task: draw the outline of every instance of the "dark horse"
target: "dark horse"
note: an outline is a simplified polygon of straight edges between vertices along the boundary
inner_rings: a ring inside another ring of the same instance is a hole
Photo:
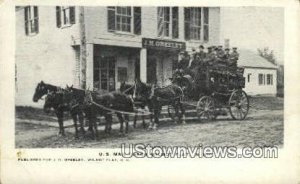
[[[135,107],[141,108],[143,110],[142,115],[142,120],[144,129],[146,126],[144,113],[143,113],[145,110],[145,108],[147,105],[149,110],[149,99],[147,97],[143,96],[136,96],[135,92],[136,84],[127,84],[124,82],[122,82],[120,88],[120,92],[125,93],[123,94],[129,95],[133,99]],[[136,115],[135,113],[134,120],[134,128],[136,128],[137,113]],[[152,115],[150,115],[150,118],[152,122]]]
[[[65,136],[63,135],[65,135],[63,123],[64,112],[70,112],[74,122],[75,131],[75,135],[76,139],[78,137],[78,133],[77,120],[79,119],[80,124],[81,128],[81,132],[84,132],[83,124],[83,120],[84,118],[82,110],[78,107],[77,106],[71,107],[67,104],[71,103],[71,99],[67,99],[66,96],[66,92],[65,90],[53,85],[47,84],[42,81],[37,85],[33,98],[33,101],[36,102],[40,99],[45,95],[47,95],[45,100],[44,109],[45,112],[49,112],[51,108],[53,108],[58,119],[59,127],[59,135]]]
[[[70,92],[69,94],[73,95],[76,103],[80,105],[83,104],[83,109],[89,122],[89,126],[88,130],[92,133],[93,137],[98,136],[97,123],[97,116],[104,116],[106,121],[105,126],[105,133],[110,133],[112,128],[111,129],[112,121],[112,114],[115,113],[119,119],[120,125],[120,132],[123,133],[124,131],[123,124],[125,119],[126,126],[125,129],[125,133],[127,133],[128,129],[129,115],[124,113],[124,117],[121,111],[130,113],[134,113],[134,109],[132,99],[124,94],[117,92],[113,92],[104,94],[100,94],[96,92],[86,91],[80,89],[72,88],[73,87],[66,89]]]
[[[159,124],[159,118],[161,111],[162,106],[171,105],[175,110],[175,114],[178,119],[181,119],[183,124],[185,123],[185,111],[181,102],[181,98],[183,97],[183,92],[181,88],[177,85],[173,84],[165,87],[157,88],[153,88],[155,87],[145,83],[144,83],[139,80],[136,80],[136,84],[135,93],[137,96],[141,96],[143,98],[148,99],[148,102],[150,111],[154,113],[154,123],[150,124],[149,128],[156,129],[158,124]],[[181,110],[181,114],[179,113],[179,109]],[[176,123],[177,123],[176,117],[175,119]]]

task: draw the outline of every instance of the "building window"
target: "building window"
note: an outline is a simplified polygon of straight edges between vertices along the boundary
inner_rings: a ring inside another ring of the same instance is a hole
[[[39,23],[38,10],[37,6],[29,6],[24,8],[26,9],[24,10],[25,14],[25,33],[26,35],[30,35],[37,34],[39,31]]]
[[[205,7],[188,7],[190,8],[185,8],[185,13],[184,11],[185,17],[184,16],[185,25],[185,39],[188,40],[195,40],[208,41],[209,39],[209,9]]]
[[[179,34],[178,33],[178,7],[158,7],[158,12],[157,10],[158,16],[158,25],[157,23],[158,29],[158,36],[161,37],[167,37],[178,38]]]
[[[57,6],[56,9],[56,23],[58,28],[59,28],[72,25],[73,24],[75,24],[75,7],[73,6]]]
[[[251,73],[248,73],[247,78],[247,82],[250,83],[250,81]]]
[[[265,75],[263,74],[259,74],[258,76],[258,80],[260,81],[258,81],[259,85],[265,85]]]
[[[115,89],[115,69],[116,57],[104,57],[96,56],[94,60],[94,87],[96,90],[109,91],[114,91]]]
[[[273,85],[273,75],[271,74],[267,74],[267,85]]]
[[[112,31],[131,33],[140,35],[141,33],[141,7],[108,7],[108,31]]]

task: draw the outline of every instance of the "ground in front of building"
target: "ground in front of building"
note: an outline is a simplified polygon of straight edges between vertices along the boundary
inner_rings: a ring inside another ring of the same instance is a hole
[[[142,143],[154,146],[195,146],[199,144],[214,146],[279,146],[283,146],[284,133],[283,98],[271,97],[252,97],[250,100],[251,107],[248,115],[246,119],[242,121],[238,121],[232,120],[230,116],[219,117],[216,121],[206,122],[201,122],[197,120],[188,121],[186,125],[175,124],[169,121],[164,123],[155,131],[150,131],[142,128],[140,123],[136,129],[133,129],[131,121],[128,135],[123,135],[119,133],[119,124],[114,124],[111,135],[104,135],[103,126],[99,127],[99,132],[100,136],[98,140],[94,140],[84,137],[77,139],[74,138],[74,127],[66,128],[66,137],[57,137],[58,130],[56,118],[52,115],[47,115],[41,110],[25,107],[16,109],[16,116],[15,139],[17,148],[88,148],[92,147],[99,148],[119,148],[122,143],[131,144]]]

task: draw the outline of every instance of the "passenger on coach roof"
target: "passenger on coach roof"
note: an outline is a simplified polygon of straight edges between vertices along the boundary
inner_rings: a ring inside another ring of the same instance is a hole
[[[239,53],[237,51],[237,47],[235,47],[231,48],[234,50],[230,53],[229,60],[229,66],[228,66],[231,71],[236,72],[237,68],[237,62],[239,58]]]
[[[192,48],[192,54],[190,55],[192,55],[189,65],[189,69],[191,69],[195,68],[199,65],[199,61],[200,59],[198,54],[195,49],[196,48]]]
[[[177,72],[183,73],[183,71],[184,71],[188,68],[189,62],[189,56],[187,52],[186,51],[182,51],[179,53],[179,57],[178,62],[177,62],[175,67]]]

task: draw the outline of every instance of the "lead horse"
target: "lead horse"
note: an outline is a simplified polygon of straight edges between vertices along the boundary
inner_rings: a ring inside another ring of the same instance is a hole
[[[45,99],[44,110],[45,112],[49,112],[51,108],[53,108],[58,120],[59,128],[59,135],[65,136],[65,133],[63,124],[64,112],[70,112],[71,115],[74,123],[75,131],[75,137],[78,138],[78,131],[77,122],[79,118],[79,120],[81,128],[80,130],[83,134],[84,132],[83,123],[84,117],[82,109],[78,106],[69,106],[69,102],[70,104],[72,99],[67,99],[66,96],[66,90],[61,88],[60,87],[45,83],[45,82],[41,81],[37,86],[35,90],[35,92],[33,96],[33,100],[34,102],[38,102],[38,100],[42,99],[43,96],[47,95]]]
[[[185,124],[185,110],[182,103],[181,104],[181,99],[183,96],[183,90],[178,85],[172,84],[165,87],[155,88],[154,85],[150,85],[142,82],[138,79],[136,82],[135,92],[134,92],[139,98],[143,98],[148,99],[148,103],[149,109],[154,115],[154,122],[150,122],[149,129],[156,129],[159,123],[159,117],[161,112],[162,106],[167,106],[172,105],[175,110],[175,115],[177,119],[175,117],[175,123],[179,122],[177,121],[182,121],[183,124]],[[179,112],[179,108],[181,112],[180,114]]]

